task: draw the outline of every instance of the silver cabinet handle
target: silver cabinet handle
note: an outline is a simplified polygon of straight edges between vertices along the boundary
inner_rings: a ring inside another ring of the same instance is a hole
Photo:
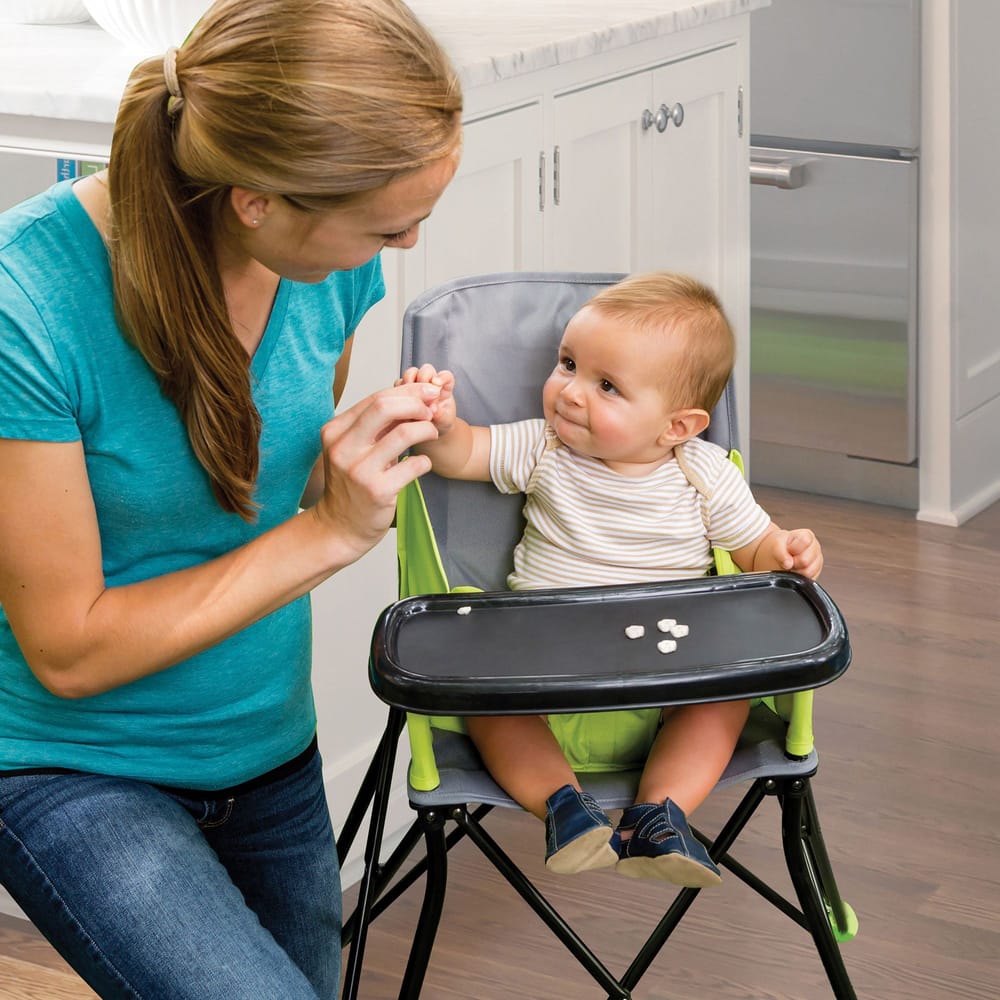
[[[800,161],[785,160],[776,162],[763,160],[750,160],[750,183],[764,185],[790,190],[800,188],[805,184],[806,178],[805,163]]]
[[[666,104],[661,104],[655,116],[655,123],[657,131],[661,133],[665,131],[671,121],[678,127],[682,126],[684,119],[684,109],[682,104],[679,102],[671,107]]]
[[[641,127],[643,132],[647,131],[654,123],[654,114],[648,109],[644,109],[640,118]]]

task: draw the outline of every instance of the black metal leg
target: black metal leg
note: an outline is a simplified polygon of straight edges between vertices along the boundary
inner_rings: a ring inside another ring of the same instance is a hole
[[[444,832],[444,817],[435,809],[420,809],[418,822],[423,823],[427,857],[427,872],[424,897],[399,995],[400,1000],[415,1000],[420,994],[434,942],[444,902],[447,880],[447,854],[448,848]]]
[[[677,896],[621,979],[622,984],[628,989],[633,989],[655,958],[701,890],[685,887]],[[704,841],[713,860],[720,863],[765,797],[767,784],[759,779],[753,783],[728,821],[713,842]]]
[[[428,860],[426,854],[412,865],[390,888],[383,890],[393,878],[417,842],[424,838],[424,825],[419,816],[389,859],[380,866],[380,878],[371,912],[372,922],[428,870]],[[456,827],[445,838],[446,850],[450,851],[455,844],[466,836],[464,829]],[[492,811],[494,807],[490,805],[480,805],[473,814],[478,819]]]
[[[408,887],[409,881],[406,885],[394,884],[390,889],[386,889],[396,873],[417,844],[422,840],[422,831],[415,821],[407,831],[387,861],[379,864],[373,884],[371,905],[368,923],[370,924]],[[350,917],[344,921],[341,937],[343,946],[350,944],[353,939],[359,916],[357,906]]]
[[[841,956],[838,944],[831,928],[813,853],[818,847],[828,870],[829,864],[818,827],[810,828],[815,822],[815,809],[809,789],[809,778],[788,780],[780,797],[782,813],[782,841],[789,873],[805,918],[837,1000],[856,1000],[856,995]]]
[[[379,859],[387,809],[396,750],[396,742],[405,721],[405,714],[392,707],[376,756],[378,763],[372,808],[365,853],[365,862],[354,919],[355,924],[345,972],[343,1000],[355,1000],[358,994],[364,953],[371,908],[375,897],[374,888],[378,872]]]
[[[353,845],[357,833],[375,794],[380,762],[388,741],[392,740],[394,746],[400,732],[391,732],[388,722],[380,741],[339,835],[337,839],[337,848],[339,863],[343,865]]]
[[[474,818],[470,818],[463,807],[453,807],[448,816],[465,829],[469,837],[479,848],[484,855],[571,953],[588,973],[595,979],[613,1000],[629,1000],[631,992],[622,985],[573,930]]]
[[[811,783],[807,783],[803,795],[803,831],[814,862],[822,896],[831,909],[833,918],[839,931],[847,934],[850,924],[847,909],[839,891],[820,826],[818,813],[812,791]]]

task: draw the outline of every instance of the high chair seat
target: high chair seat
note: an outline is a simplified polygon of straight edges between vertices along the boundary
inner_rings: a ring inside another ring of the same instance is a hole
[[[441,782],[436,787],[423,791],[411,785],[408,794],[413,807],[434,808],[453,804],[457,796],[464,802],[520,809],[519,805],[504,792],[484,769],[475,747],[463,733],[435,728],[432,732],[433,752]],[[753,707],[735,752],[716,787],[721,788],[774,775],[807,777],[817,772],[818,756],[815,750],[799,760],[788,760],[784,747],[786,725],[775,713],[762,703]],[[587,772],[579,774],[580,785],[607,810],[622,809],[633,803],[641,771],[634,770]]]

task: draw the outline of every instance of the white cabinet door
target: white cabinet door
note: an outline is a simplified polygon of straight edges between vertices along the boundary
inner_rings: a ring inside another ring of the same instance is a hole
[[[729,281],[725,257],[741,249],[735,243],[741,227],[735,215],[739,201],[738,184],[747,185],[747,171],[740,168],[740,148],[745,146],[737,131],[738,65],[736,46],[729,46],[558,96],[554,101],[554,147],[553,209],[547,214],[549,266],[555,269],[634,271],[666,268],[691,273],[718,289]]]
[[[662,134],[653,127],[651,188],[644,200],[643,221],[652,224],[651,255],[638,262],[641,269],[664,269],[690,273],[716,290],[729,310],[737,312],[743,297],[737,284],[746,267],[748,167],[745,141],[739,134],[739,66],[736,46],[730,46],[657,68],[652,75],[654,113],[668,122]]]
[[[640,262],[641,269],[670,269],[692,274],[717,291],[738,342],[734,376],[739,423],[745,445],[749,435],[749,148],[745,126],[741,135],[741,50],[734,44],[660,67],[653,74],[654,99],[657,111],[662,103],[675,112],[678,103],[684,110],[680,127],[671,121],[653,144],[652,184],[646,217],[655,227],[652,256]]]
[[[478,273],[540,269],[543,263],[542,218],[539,201],[539,164],[542,151],[542,105],[535,103],[465,123],[464,146],[460,167],[424,227],[418,245],[404,256],[407,302],[426,289],[456,277]]]
[[[652,76],[648,71],[585,87],[556,97],[553,102],[552,206],[546,213],[547,241],[547,266],[554,270],[579,271],[634,271],[650,258],[652,227],[646,223],[652,169],[651,148],[656,134],[642,128],[642,112],[651,110]]]

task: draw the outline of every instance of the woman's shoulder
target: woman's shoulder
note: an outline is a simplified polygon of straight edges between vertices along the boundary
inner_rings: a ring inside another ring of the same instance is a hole
[[[108,362],[109,353],[121,348],[121,338],[115,318],[110,268],[105,244],[71,190],[71,182],[62,182],[0,215],[0,335],[5,353],[21,356],[27,364],[32,357],[62,357],[61,363],[50,366],[53,372]]]
[[[0,250],[2,254],[2,273],[14,279],[26,291],[40,285],[44,287],[50,283],[57,287],[72,279],[87,258],[95,260],[102,270],[106,270],[107,254],[104,244],[85,211],[72,192],[72,181],[63,181],[0,214]]]
[[[44,224],[45,220],[57,214],[56,202],[51,188],[23,201],[0,213],[0,250],[4,255],[4,265],[8,263],[17,252],[20,245],[31,236],[33,229],[40,223]]]

